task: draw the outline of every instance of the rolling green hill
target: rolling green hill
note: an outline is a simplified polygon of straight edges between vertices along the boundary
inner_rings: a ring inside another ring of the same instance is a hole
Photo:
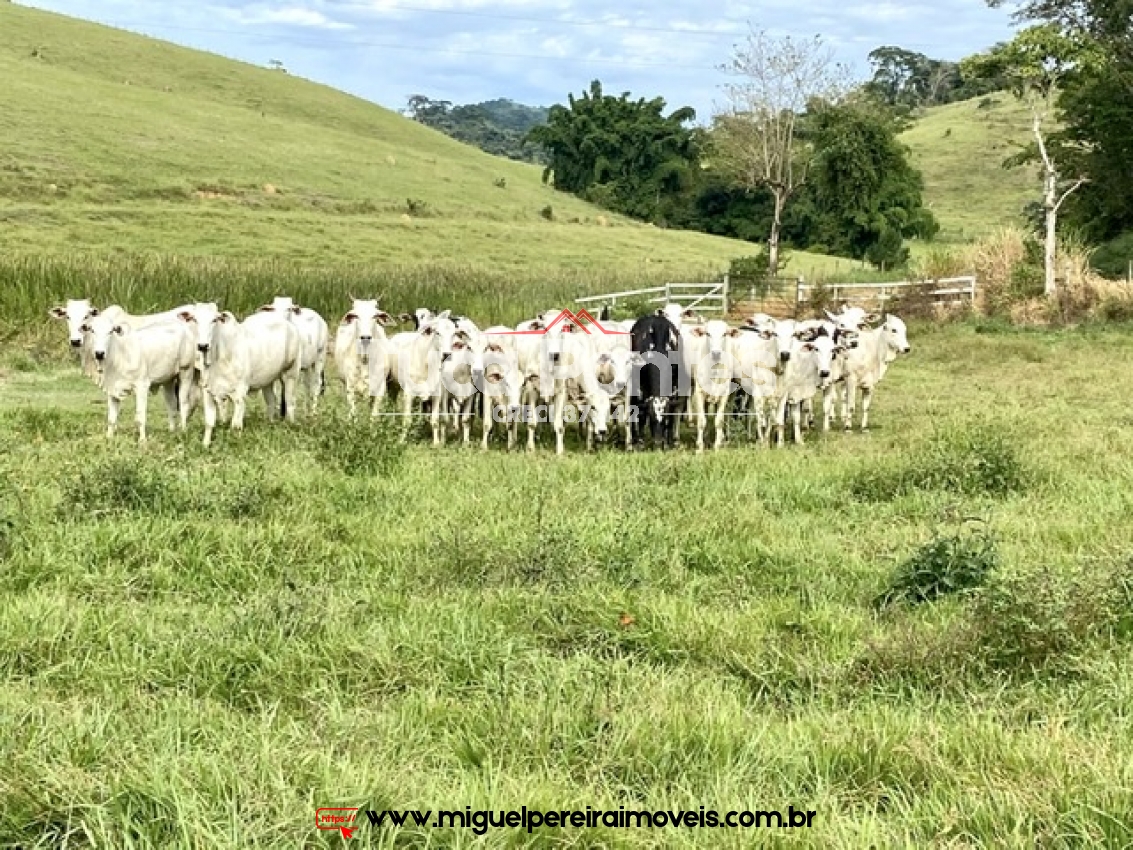
[[[1000,226],[1019,221],[1024,203],[1038,198],[1038,175],[1033,168],[1003,169],[1002,162],[1030,139],[1029,115],[1025,107],[1008,94],[998,94],[989,99],[975,99],[933,108],[900,138],[911,148],[914,164],[924,175],[926,200],[942,225],[941,238],[948,241],[967,241]],[[990,101],[988,106],[979,107],[982,100]]]
[[[528,271],[533,267],[671,270],[721,268],[731,257],[752,252],[752,245],[694,233],[666,232],[607,213],[544,185],[539,167],[493,157],[366,101],[302,79],[87,22],[5,3],[0,9],[0,217],[0,251],[57,252],[84,250],[286,258],[323,262],[344,259],[376,263],[473,262]],[[798,267],[813,270],[826,266],[826,259],[800,255]]]

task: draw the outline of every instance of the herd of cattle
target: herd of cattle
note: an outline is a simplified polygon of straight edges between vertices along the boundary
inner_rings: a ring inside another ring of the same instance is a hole
[[[843,428],[851,430],[859,391],[861,395],[860,430],[867,430],[871,397],[893,359],[910,350],[904,323],[896,315],[880,316],[847,306],[821,320],[780,320],[758,313],[737,326],[703,318],[675,303],[633,321],[579,320],[567,311],[547,311],[514,327],[496,326],[481,329],[469,318],[425,309],[395,317],[380,308],[377,299],[353,299],[335,333],[333,354],[351,416],[368,397],[372,416],[382,413],[387,397],[397,400],[406,439],[416,401],[431,423],[433,444],[442,446],[450,429],[469,444],[474,418],[480,418],[482,448],[487,448],[495,423],[505,427],[509,451],[516,445],[521,423],[531,451],[540,424],[553,428],[557,453],[563,453],[566,421],[577,421],[590,450],[616,429],[623,430],[626,449],[642,445],[647,429],[654,446],[677,443],[682,418],[695,427],[697,452],[703,451],[710,407],[713,411],[714,449],[724,444],[728,416],[746,416],[747,433],[768,444],[773,424],[782,445],[789,412],[795,443],[802,443],[802,429],[815,427],[814,400],[820,395],[823,431],[829,429],[840,400]],[[206,447],[231,403],[231,429],[242,429],[248,393],[262,391],[269,415],[295,419],[300,384],[313,415],[326,388],[325,370],[331,342],[329,325],[316,311],[280,296],[242,320],[212,302],[189,304],[158,314],[132,315],[118,305],[98,309],[87,300],[71,300],[49,312],[65,321],[84,372],[107,396],[107,436],[114,435],[122,399],[134,393],[139,441],[146,441],[146,400],[151,390],[163,389],[171,430],[185,429],[192,410],[203,400]],[[385,328],[410,321],[415,329],[387,336]]]

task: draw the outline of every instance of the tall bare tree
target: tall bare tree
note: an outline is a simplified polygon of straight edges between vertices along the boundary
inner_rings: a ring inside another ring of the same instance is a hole
[[[1058,87],[1065,74],[1078,63],[1094,61],[1089,51],[1063,34],[1055,25],[1045,24],[1021,30],[1010,43],[996,45],[991,51],[966,58],[962,64],[963,74],[974,78],[996,76],[1006,80],[1015,96],[1027,103],[1031,111],[1033,144],[1007,161],[1006,165],[1019,165],[1038,159],[1043,175],[1043,205],[1045,220],[1044,261],[1044,294],[1049,297],[1056,294],[1057,217],[1061,206],[1070,195],[1089,180],[1084,175],[1066,182],[1051,154],[1049,121]]]
[[[805,182],[812,151],[798,136],[798,121],[814,98],[835,102],[849,90],[849,75],[818,36],[808,41],[774,37],[753,28],[744,42],[735,46],[732,58],[720,68],[732,79],[723,86],[728,103],[715,114],[712,137],[715,162],[746,190],[769,189],[774,201],[773,221],[767,244],[770,274],[777,274],[783,210],[790,199]]]

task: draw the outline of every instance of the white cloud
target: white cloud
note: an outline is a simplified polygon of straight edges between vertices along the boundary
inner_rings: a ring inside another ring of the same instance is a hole
[[[292,5],[281,7],[250,6],[245,8],[224,10],[225,16],[239,23],[247,25],[266,24],[277,24],[329,30],[354,30],[355,25],[331,19],[316,9],[303,6]]]

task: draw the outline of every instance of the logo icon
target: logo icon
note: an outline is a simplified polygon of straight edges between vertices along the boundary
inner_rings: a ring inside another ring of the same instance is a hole
[[[356,827],[353,826],[357,818],[358,808],[334,807],[322,807],[315,810],[316,829],[327,831],[340,831],[344,839],[351,838]]]

